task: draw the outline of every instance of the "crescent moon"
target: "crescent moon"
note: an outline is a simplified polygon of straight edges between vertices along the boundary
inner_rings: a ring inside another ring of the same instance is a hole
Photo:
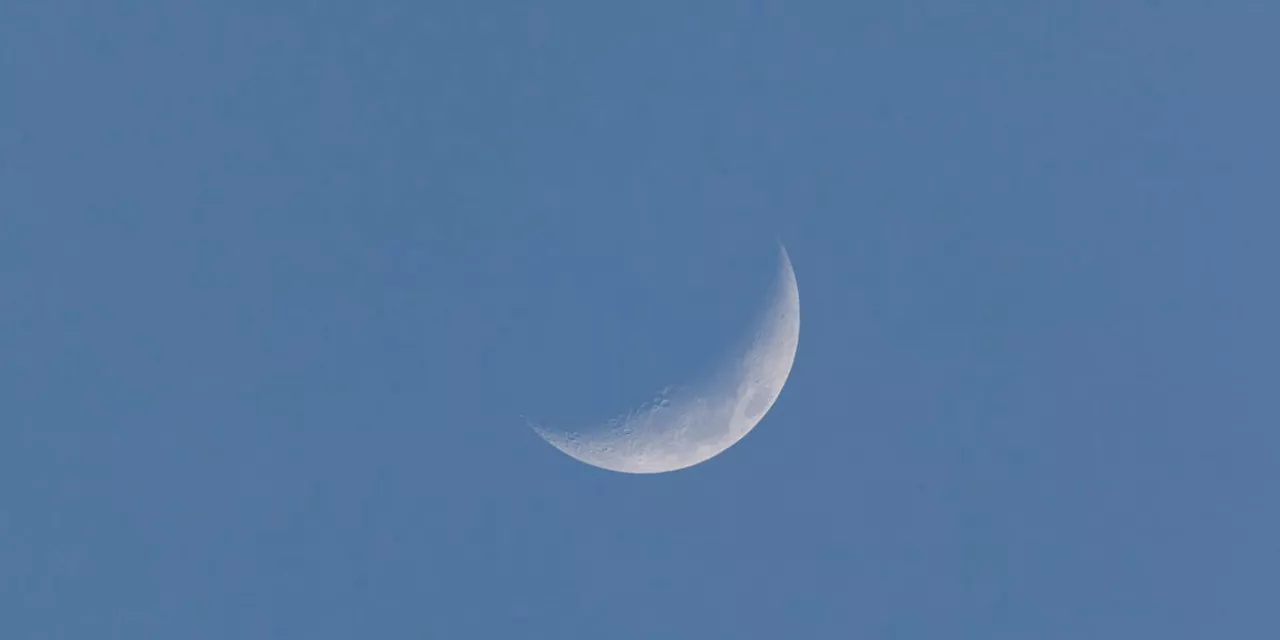
[[[798,288],[793,268],[785,247],[779,246],[781,265],[768,304],[755,323],[755,329],[707,382],[678,390],[664,389],[655,400],[603,424],[580,430],[555,429],[528,422],[535,432],[560,451],[584,463],[612,471],[635,474],[663,473],[687,468],[713,458],[744,438],[764,417],[777,400],[792,369],[798,345],[800,321]]]

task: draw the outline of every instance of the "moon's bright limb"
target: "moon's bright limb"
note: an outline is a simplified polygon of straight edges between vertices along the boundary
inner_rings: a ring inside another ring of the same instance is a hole
[[[793,366],[799,338],[799,296],[794,271],[785,248],[780,248],[781,265],[771,299],[748,340],[708,382],[688,389],[664,390],[658,399],[602,425],[579,431],[558,430],[531,423],[531,427],[546,441],[577,460],[612,471],[641,474],[667,472],[689,467],[714,457],[740,440],[760,422],[779,396]]]

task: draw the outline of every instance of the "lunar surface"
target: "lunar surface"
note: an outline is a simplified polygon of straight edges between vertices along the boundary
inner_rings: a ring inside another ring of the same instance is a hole
[[[665,388],[654,401],[604,423],[575,431],[528,423],[542,438],[562,452],[582,462],[613,471],[637,474],[662,473],[690,467],[716,456],[740,440],[759,423],[775,403],[792,369],[799,338],[799,294],[794,272],[786,250],[780,247],[780,268],[771,296],[752,333],[707,380],[677,389]]]

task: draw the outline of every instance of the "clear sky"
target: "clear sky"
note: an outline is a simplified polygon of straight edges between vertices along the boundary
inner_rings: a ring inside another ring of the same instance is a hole
[[[524,638],[1243,639],[1280,637],[1279,298],[1280,164],[1277,3],[1240,2],[254,2],[9,0],[0,4],[0,637],[171,639]],[[795,369],[774,410],[739,444],[699,467],[651,477],[610,473],[574,461],[537,438],[520,415],[561,423],[609,417],[697,375],[749,324],[776,269],[776,241],[786,243],[798,276],[803,320]]]

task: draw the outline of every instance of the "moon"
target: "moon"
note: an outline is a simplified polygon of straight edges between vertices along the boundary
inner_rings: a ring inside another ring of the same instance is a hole
[[[557,429],[529,422],[529,426],[541,437],[563,453],[582,462],[611,471],[634,474],[655,474],[687,468],[713,458],[739,441],[760,422],[776,402],[791,371],[797,351],[800,325],[799,295],[794,270],[785,248],[779,245],[780,267],[766,306],[754,321],[754,330],[707,379],[685,387],[663,389],[654,400],[602,424],[576,430]]]

